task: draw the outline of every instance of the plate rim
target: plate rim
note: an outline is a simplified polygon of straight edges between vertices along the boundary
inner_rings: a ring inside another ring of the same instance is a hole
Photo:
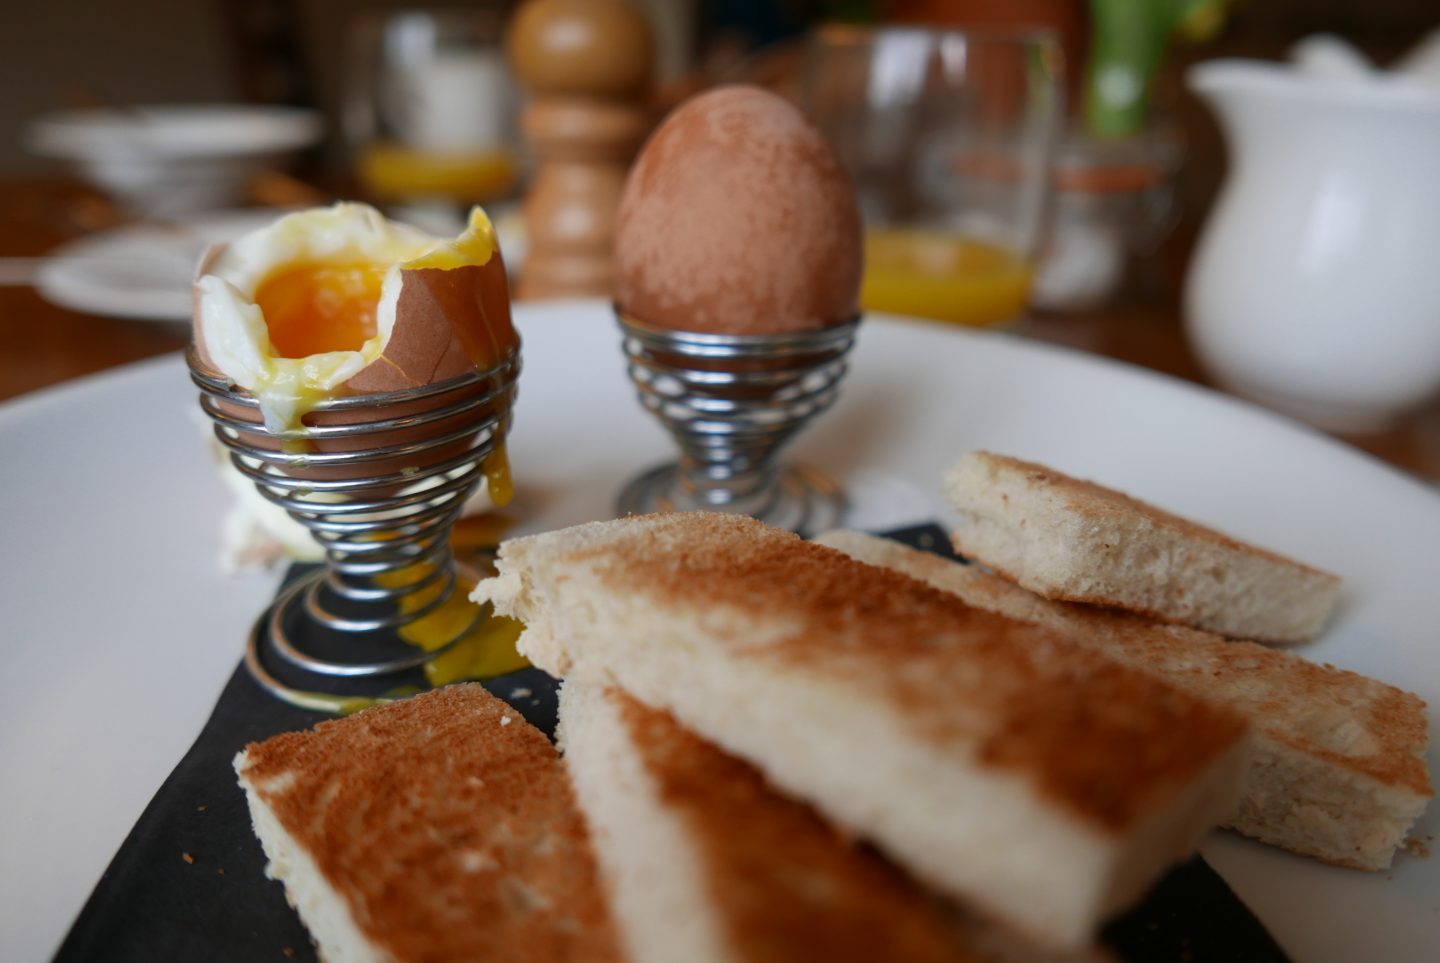
[[[1425,497],[1421,503],[1433,517],[1440,520],[1440,495],[1420,480],[1374,457],[1324,433],[1244,401],[1167,374],[1066,346],[1027,340],[1015,332],[979,332],[957,331],[927,322],[883,316],[870,319],[860,333],[860,350],[864,350],[866,327],[922,332],[921,337],[956,337],[963,343],[986,343],[1009,357],[1044,357],[1062,365],[1077,365],[1086,372],[1082,377],[1096,377],[1110,371],[1124,372],[1136,385],[1180,387],[1184,405],[1223,403],[1224,408],[1250,417],[1259,416],[1265,425],[1305,438],[1305,444],[1321,443],[1326,458],[1341,457],[1358,463],[1390,484],[1398,483]],[[51,417],[67,408],[95,403],[95,398],[112,391],[156,392],[159,378],[185,380],[182,356],[174,351],[43,388],[0,403],[0,438],[24,422]],[[516,317],[524,338],[532,327],[546,324],[556,316],[580,313],[588,316],[609,315],[609,305],[594,300],[516,306]],[[593,323],[590,316],[570,323]],[[527,376],[534,378],[534,365],[527,367]],[[1432,745],[1429,758],[1433,760],[1437,749]],[[55,935],[56,946],[64,932]],[[615,335],[618,364],[618,331]],[[516,434],[525,430],[521,421]]]

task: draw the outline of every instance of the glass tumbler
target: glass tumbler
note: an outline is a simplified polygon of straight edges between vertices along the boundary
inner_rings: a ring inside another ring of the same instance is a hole
[[[856,184],[866,229],[866,266],[861,293],[862,309],[982,327],[1007,325],[1023,315],[1045,229],[1054,154],[1063,122],[1062,54],[1057,40],[1047,32],[1028,29],[865,28],[829,24],[811,35],[801,69],[801,104],[829,138]]]
[[[479,4],[462,8],[418,9],[361,15],[350,28],[342,124],[362,189],[375,201],[385,204],[439,203],[463,206],[505,198],[515,190],[521,170],[516,119],[517,97],[504,59],[504,4]]]

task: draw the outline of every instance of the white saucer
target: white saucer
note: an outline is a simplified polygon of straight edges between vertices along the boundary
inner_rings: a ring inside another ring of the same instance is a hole
[[[50,261],[42,268],[36,286],[46,300],[71,310],[104,316],[161,322],[188,322],[192,312],[191,281],[198,258],[207,245],[233,239],[273,221],[280,213],[273,209],[236,209],[187,216],[163,225],[135,225],[94,233],[67,243],[50,252]]]

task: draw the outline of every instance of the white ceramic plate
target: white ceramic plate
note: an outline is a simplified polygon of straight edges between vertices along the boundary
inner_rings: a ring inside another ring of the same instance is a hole
[[[193,393],[180,358],[167,358],[0,406],[1,609],[7,616],[0,663],[7,694],[0,708],[0,960],[37,961],[50,955],[136,817],[197,733],[239,656],[243,634],[273,590],[276,576],[223,577],[217,562],[223,490],[205,456]],[[841,402],[795,444],[792,454],[845,480],[855,501],[852,524],[872,529],[947,517],[938,494],[938,475],[961,451],[978,446],[1028,457],[1101,481],[1344,575],[1348,591],[1338,622],[1307,655],[1407,686],[1440,707],[1440,590],[1440,498],[1421,485],[1344,446],[1249,406],[1146,372],[1002,335],[974,334],[911,323],[874,321],[864,327]],[[623,374],[614,324],[603,304],[574,303],[519,310],[526,362],[512,440],[512,459],[531,531],[608,516],[622,483],[670,453],[665,434],[640,411]],[[1217,832],[1204,853],[1298,962],[1440,959],[1440,860],[1400,856],[1393,871],[1372,875],[1323,865]],[[1432,837],[1440,827],[1440,806],[1432,806],[1419,832]]]
[[[94,233],[63,244],[49,253],[50,261],[42,268],[36,286],[48,301],[71,310],[110,317],[163,322],[189,322],[192,310],[191,284],[196,263],[207,244],[232,240],[272,222],[282,213],[272,209],[237,209],[178,217],[164,225],[138,224]]]

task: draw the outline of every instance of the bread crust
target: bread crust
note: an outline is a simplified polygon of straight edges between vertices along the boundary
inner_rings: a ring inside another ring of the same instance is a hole
[[[758,770],[687,731],[668,713],[646,706],[616,689],[571,680],[562,688],[560,716],[563,745],[581,804],[595,829],[599,857],[612,886],[701,892],[703,901],[683,908],[686,924],[696,913],[707,917],[720,945],[710,952],[731,963],[800,960],[864,963],[879,960],[982,963],[1003,960],[1096,960],[1100,954],[1055,956],[1038,950],[932,896],[869,848],[846,838],[807,807],[773,791]],[[643,879],[631,871],[636,848],[626,844],[627,822],[670,822],[676,833],[663,878]],[[658,911],[660,895],[637,893],[636,913],[629,918],[617,906],[619,925],[650,931],[639,945],[652,946],[656,935],[679,924]],[[636,956],[635,963],[650,963],[652,956]],[[573,741],[563,734],[583,729]]]
[[[1338,865],[1369,870],[1385,869],[1434,794],[1425,758],[1428,742],[1427,706],[1418,696],[1353,672],[1311,662],[1291,652],[1182,627],[1157,625],[1135,614],[1043,599],[996,575],[885,539],[841,530],[821,535],[817,540],[865,562],[911,575],[977,606],[1049,625],[1131,666],[1234,709],[1251,721],[1255,747],[1242,788],[1240,807],[1226,822],[1245,835]]]
[[[1246,725],[1230,713],[1181,694],[1070,642],[1051,630],[978,609],[902,575],[853,565],[845,555],[743,517],[696,512],[632,519],[629,532],[569,556],[575,564],[593,563],[607,590],[642,595],[676,607],[733,607],[794,620],[795,629],[752,651],[737,645],[737,654],[788,669],[822,671],[883,688],[886,701],[905,716],[920,736],[944,748],[967,751],[978,738],[977,757],[980,764],[1026,772],[1050,801],[1107,829],[1120,830],[1138,820],[1170,786],[1184,782],[1209,760],[1242,737]],[[963,691],[966,709],[954,711]]]
[[[1314,637],[1328,620],[1340,595],[1341,579],[1332,574],[1201,525],[1120,492],[1035,463],[984,451],[971,451],[945,474],[946,497],[960,516],[951,534],[957,551],[1044,598],[1125,609],[1159,621],[1185,625],[1230,636],[1274,643],[1304,642]]]
[[[556,752],[548,739],[506,704],[475,684],[448,687],[247,746],[235,762],[254,814],[274,819],[319,872],[319,880],[283,880],[303,916],[312,895],[296,887],[326,886],[345,907],[367,951],[377,958],[400,960],[619,960],[584,826]],[[350,958],[353,947],[327,947],[322,940],[320,951],[333,961]],[[261,838],[274,865],[276,840]]]
[[[818,807],[833,824],[876,843],[921,880],[973,903],[1057,948],[1085,945],[1101,919],[1137,898],[1164,867],[1192,850],[1202,832],[1232,808],[1247,726],[1238,716],[1113,662],[1051,630],[979,610],[906,576],[875,569],[747,518],[705,512],[635,517],[511,540],[500,547],[499,577],[481,582],[471,597],[527,622],[519,646],[538,666],[553,673],[596,673],[763,771],[776,786]],[[1054,846],[1065,854],[1048,860],[975,854],[1011,833],[1023,835],[1026,853]]]

